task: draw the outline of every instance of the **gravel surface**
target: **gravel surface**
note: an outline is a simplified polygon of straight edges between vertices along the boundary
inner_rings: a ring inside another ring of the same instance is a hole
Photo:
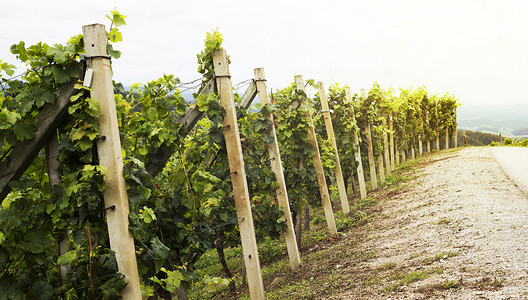
[[[414,178],[399,190],[385,191],[385,198],[379,201],[380,212],[372,218],[368,235],[359,247],[376,252],[376,257],[357,267],[372,272],[381,278],[372,285],[365,284],[332,298],[341,299],[528,299],[528,197],[507,177],[493,157],[490,148],[466,148],[445,151],[430,156],[422,165],[408,175]]]

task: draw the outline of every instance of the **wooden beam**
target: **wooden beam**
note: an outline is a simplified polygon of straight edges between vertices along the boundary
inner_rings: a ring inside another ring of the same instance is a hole
[[[121,292],[122,299],[142,299],[133,236],[128,227],[129,223],[128,217],[130,212],[127,192],[123,169],[122,151],[113,89],[111,63],[107,53],[107,33],[104,25],[98,24],[83,26],[83,37],[88,65],[93,71],[93,77],[91,85],[91,97],[99,102],[100,108],[100,116],[97,121],[100,136],[106,137],[97,140],[97,150],[100,165],[105,167],[107,171],[105,178],[106,188],[104,194],[105,207],[110,209],[105,209],[110,244],[110,248],[114,250],[119,272],[125,275],[126,286]]]
[[[315,153],[313,157],[313,162],[319,187],[319,189],[326,218],[329,229],[330,235],[335,236],[337,235],[337,231],[334,217],[329,193],[325,178],[324,171],[321,159],[320,152],[317,141],[314,127],[313,122],[306,99],[303,100],[301,104],[305,114],[308,118],[309,122],[308,126],[310,143],[314,148]],[[295,76],[296,89],[305,92],[304,81],[301,75]]]
[[[223,123],[224,129],[224,133],[234,195],[242,246],[243,253],[248,279],[248,283],[251,299],[266,299],[265,295],[261,271],[250,201],[239,131],[230,76],[229,72],[227,54],[224,48],[213,52],[213,63],[214,67],[216,84],[219,95],[220,105],[225,109],[226,113]]]
[[[319,95],[322,107],[322,112],[326,128],[327,136],[331,143],[334,148],[336,157],[336,165],[335,174],[342,207],[344,214],[348,214],[350,211],[346,190],[342,173],[337,145],[333,128],[332,121],[330,114],[330,110],[326,96],[323,81],[318,81],[319,89]]]
[[[256,96],[258,92],[257,89],[257,85],[255,81],[252,81],[249,85],[241,99],[239,103],[239,106],[245,110],[249,109],[250,106],[252,102]]]
[[[296,272],[300,270],[301,262],[298,249],[298,245],[296,241],[295,232],[292,219],[286,186],[278,143],[275,128],[273,125],[273,116],[269,113],[264,115],[272,124],[268,134],[273,138],[273,142],[266,145],[269,154],[272,170],[275,174],[279,187],[276,191],[279,206],[283,209],[287,227],[285,233],[285,239],[292,271]],[[259,100],[262,105],[264,105],[270,102],[267,90],[265,73],[263,68],[256,68],[254,71],[256,81],[254,83],[259,96]]]
[[[22,141],[16,144],[11,152],[0,165],[0,201],[5,198],[10,191],[9,182],[20,178],[31,164],[40,151],[48,142],[51,136],[55,133],[57,128],[64,120],[68,114],[68,108],[70,105],[70,97],[75,94],[74,83],[68,83],[61,86],[56,93],[56,98],[55,102],[46,104],[34,121],[33,125],[36,129],[34,139]]]

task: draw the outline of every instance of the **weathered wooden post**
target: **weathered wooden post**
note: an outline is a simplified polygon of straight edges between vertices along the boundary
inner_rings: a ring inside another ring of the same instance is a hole
[[[398,149],[398,140],[396,140],[395,143],[395,152],[396,158],[395,156],[396,164],[396,165],[400,165],[400,151]]]
[[[269,154],[272,170],[275,174],[279,187],[276,192],[279,206],[283,209],[287,227],[285,233],[285,239],[292,271],[297,272],[302,267],[295,235],[286,186],[282,166],[281,158],[276,134],[275,127],[272,125],[269,130],[268,135],[273,138],[272,143],[265,143]],[[256,68],[254,71],[255,79],[259,101],[263,106],[270,103],[267,91],[266,78],[265,73],[263,68]],[[269,113],[263,114],[273,125],[273,115]]]
[[[239,131],[229,70],[227,55],[225,49],[222,49],[213,51],[213,63],[216,83],[220,104],[226,112],[223,123],[228,158],[237,214],[244,260],[246,268],[251,299],[265,299],[264,287],[262,277],[253,220],[249,193],[247,183]]]
[[[454,148],[457,148],[458,144],[457,139],[458,135],[457,134],[457,108],[455,105],[454,112],[454,143]]]
[[[445,148],[446,150],[449,149],[449,140],[448,127],[446,124],[445,135]]]
[[[322,112],[325,124],[327,134],[328,138],[333,146],[335,150],[336,160],[336,165],[335,174],[340,198],[342,207],[344,214],[348,214],[350,211],[348,202],[346,189],[344,183],[337,145],[333,128],[332,121],[330,114],[330,110],[326,96],[323,81],[318,81],[319,89],[319,95],[322,107]]]
[[[97,119],[100,137],[97,141],[97,148],[100,165],[104,166],[108,172],[105,178],[106,188],[104,194],[105,208],[111,249],[115,252],[119,272],[125,275],[127,285],[121,293],[123,299],[141,299],[141,292],[134,243],[132,234],[128,227],[129,205],[123,169],[123,161],[113,88],[110,60],[107,51],[107,37],[105,26],[101,24],[91,24],[83,27],[83,36],[88,67],[93,70],[91,98],[96,99],[100,106],[100,117]]]
[[[314,147],[315,153],[313,157],[313,162],[319,187],[321,197],[324,211],[327,222],[329,229],[330,235],[335,236],[337,235],[337,230],[334,217],[330,198],[322,164],[314,127],[312,119],[306,99],[303,99],[301,105],[304,110],[307,117],[309,121],[309,134],[310,144]],[[296,75],[295,77],[296,89],[301,91],[305,93],[304,81],[302,75]]]
[[[367,138],[368,144],[368,152],[369,166],[370,174],[371,186],[373,190],[377,189],[377,180],[375,164],[373,150],[373,146],[371,133],[370,124],[367,119],[367,122],[365,126],[365,133]],[[367,98],[366,93],[364,89],[361,89],[361,94],[364,101],[366,101]]]
[[[420,156],[424,155],[423,154],[423,145],[421,137],[421,135],[419,135],[418,138],[419,155]]]
[[[361,199],[366,198],[367,194],[366,191],[365,178],[362,163],[360,147],[358,134],[354,131],[353,136],[355,145],[356,145],[358,150],[354,151],[355,159],[358,165],[357,168],[358,179],[360,190]],[[349,104],[349,116],[355,120],[355,115],[354,110],[352,104],[352,94],[350,86],[346,86],[345,89],[347,101]]]
[[[387,176],[390,175],[391,175],[391,166],[388,141],[388,136],[386,132],[384,132],[384,156],[386,168],[386,172]]]
[[[395,149],[394,138],[393,121],[392,110],[389,114],[389,122],[390,142],[390,167],[391,171],[394,171],[395,169]]]
[[[384,182],[385,180],[385,174],[383,162],[383,158],[382,155],[379,155],[378,158],[378,165],[380,177],[380,182]]]

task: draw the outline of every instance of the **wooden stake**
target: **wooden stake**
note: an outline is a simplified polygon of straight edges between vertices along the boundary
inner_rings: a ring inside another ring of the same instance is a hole
[[[454,148],[457,148],[458,144],[457,139],[457,109],[455,106],[454,110],[454,114],[455,118],[454,123]]]
[[[393,121],[392,112],[390,112],[389,115],[389,121],[390,141],[390,167],[391,171],[394,171],[395,169],[395,149],[394,138]]]
[[[380,182],[384,182],[385,180],[385,174],[383,162],[383,158],[382,155],[379,155],[378,158],[378,163],[380,178]]]
[[[391,164],[390,159],[388,138],[387,133],[384,133],[384,155],[386,168],[386,172],[387,176],[390,175],[391,175]]]
[[[240,135],[238,126],[231,81],[230,77],[227,54],[225,49],[221,49],[213,51],[213,63],[216,79],[216,84],[219,95],[220,105],[224,108],[226,113],[223,122],[224,132],[231,176],[237,213],[243,253],[247,272],[250,295],[252,299],[265,299],[265,295],[258,253],[250,200],[240,139]]]
[[[411,159],[413,160],[415,159],[415,155],[414,140],[411,146]]]
[[[361,200],[367,197],[365,181],[365,177],[362,164],[361,154],[358,134],[354,130],[353,136],[355,144],[357,148],[354,152],[356,163],[357,161],[357,171],[358,179],[360,190]],[[352,104],[352,94],[350,86],[346,86],[345,89],[347,101],[349,104],[348,108],[349,110],[349,116],[355,121],[355,117],[354,110]]]
[[[371,186],[373,190],[377,189],[377,180],[375,164],[374,156],[373,151],[373,145],[370,126],[370,122],[365,125],[365,133],[367,137],[368,145],[368,152],[369,166],[370,172]],[[364,89],[361,89],[362,98],[365,99],[367,98],[366,93]]]
[[[406,151],[402,149],[401,152],[402,159],[402,163],[405,163],[406,161]]]
[[[337,230],[334,217],[330,198],[322,164],[320,156],[320,153],[316,137],[313,123],[309,109],[309,108],[305,98],[301,104],[309,121],[309,134],[310,144],[314,147],[315,153],[313,157],[313,162],[319,187],[321,197],[326,219],[328,224],[330,235],[335,236],[337,235]],[[297,90],[302,90],[305,94],[304,81],[302,75],[295,75],[295,81]]]
[[[422,156],[423,154],[423,145],[422,140],[420,134],[418,137],[419,156]]]
[[[398,149],[398,140],[396,140],[395,143],[395,150],[396,154],[395,152],[396,158],[395,156],[396,161],[396,165],[400,165],[400,151]]]
[[[275,174],[279,187],[276,191],[279,206],[283,209],[287,227],[285,233],[285,239],[292,271],[297,272],[302,267],[295,235],[286,186],[283,172],[281,159],[276,134],[275,128],[272,124],[268,133],[273,139],[272,143],[266,145],[270,158],[272,170]],[[254,69],[256,88],[260,103],[263,105],[270,103],[267,90],[265,73],[263,67]],[[263,115],[273,124],[273,116],[268,113]]]
[[[427,152],[430,153],[431,151],[431,142],[429,138],[427,140]]]
[[[445,136],[445,149],[449,149],[449,139],[448,128],[446,125]]]
[[[336,166],[335,173],[338,189],[342,207],[344,214],[348,214],[350,211],[348,202],[346,189],[344,183],[337,145],[331,119],[330,111],[326,96],[323,81],[318,81],[319,89],[319,95],[322,107],[322,112],[325,124],[327,134],[328,138],[333,146],[335,150],[336,160]]]
[[[437,123],[436,132],[436,150],[439,151],[440,149],[440,145],[439,130],[438,125]]]
[[[88,65],[93,71],[91,98],[99,101],[101,115],[98,120],[99,135],[106,138],[98,138],[97,145],[99,163],[106,168],[107,172],[105,179],[106,188],[104,194],[104,199],[106,210],[106,216],[109,234],[110,246],[115,253],[119,271],[124,274],[127,285],[121,292],[123,299],[141,299],[141,290],[139,280],[133,236],[128,226],[129,205],[123,169],[122,151],[113,89],[111,64],[107,51],[107,37],[105,26],[101,24],[91,24],[83,27],[83,36]]]

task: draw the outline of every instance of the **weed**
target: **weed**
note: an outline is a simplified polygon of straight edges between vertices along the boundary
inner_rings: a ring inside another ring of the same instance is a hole
[[[404,275],[404,277],[402,281],[404,285],[408,284],[425,279],[426,278],[429,276],[427,272],[423,271],[414,271]]]
[[[398,283],[389,283],[388,285],[384,287],[384,291],[387,292],[393,292],[397,290],[400,286],[400,284]]]
[[[325,217],[323,216],[317,216],[315,217],[314,217],[312,221],[313,225],[317,226],[318,225],[326,221]]]
[[[502,287],[504,284],[504,279],[502,278],[493,277],[493,280],[489,277],[485,277],[479,280],[476,280],[475,285],[478,289],[494,289]]]
[[[396,263],[392,262],[389,262],[385,263],[375,268],[376,271],[382,271],[391,269],[395,267],[396,267]]]
[[[439,252],[435,254],[434,261],[438,261],[442,259],[446,259],[452,257],[459,256],[460,254],[459,252],[451,250],[447,251],[449,252],[443,251]]]
[[[461,282],[458,280],[446,280],[439,284],[439,288],[440,287],[444,289],[461,289]]]
[[[371,197],[367,197],[363,199],[362,199],[360,203],[359,202],[359,207],[361,208],[365,208],[369,207],[374,206],[377,202],[376,198]]]

